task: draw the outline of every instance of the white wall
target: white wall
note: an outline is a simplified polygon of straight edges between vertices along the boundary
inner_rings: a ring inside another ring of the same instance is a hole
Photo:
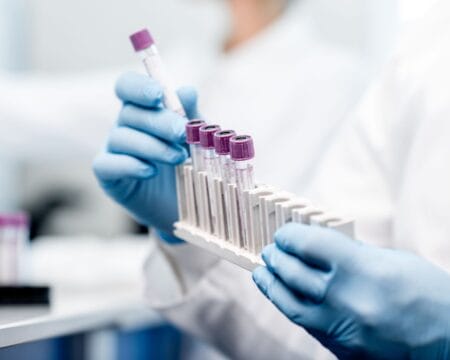
[[[48,0],[28,0],[31,4],[33,20],[31,24],[32,50],[32,64],[35,69],[52,71],[81,70],[114,66],[136,62],[128,38],[131,33],[144,27],[149,27],[159,42],[162,48],[173,45],[174,41],[193,41],[195,37],[200,37],[200,41],[209,33],[202,30],[214,26],[222,4],[207,0],[192,1],[188,0],[135,0],[119,1],[97,0],[74,0],[70,1]]]
[[[401,19],[403,23],[413,20],[418,17],[422,16],[431,6],[440,0],[400,0]],[[440,1],[446,1],[442,0]]]
[[[34,69],[52,71],[81,70],[121,65],[135,61],[127,38],[130,33],[144,26],[150,26],[152,31],[156,34],[162,46],[172,46],[180,41],[207,41],[208,34],[217,30],[217,26],[225,22],[226,16],[222,10],[223,0],[130,0],[124,1],[90,0],[65,1],[55,0],[24,0],[30,4],[31,19],[29,33],[32,46],[31,63]],[[398,21],[397,0],[302,0],[313,11],[324,37],[333,42],[348,46],[366,55],[376,64],[383,61],[393,46]]]
[[[318,25],[323,37],[329,40],[333,43],[345,46],[361,53],[368,61],[368,63],[374,70],[380,67],[390,56],[396,43],[396,38],[399,28],[398,0],[313,0],[313,10],[316,14]]]
[[[26,8],[26,0],[0,0],[0,69],[13,70],[20,70],[28,67],[29,54],[28,51],[29,49],[26,41],[28,30],[25,24],[29,21],[28,17],[30,14]]]
[[[14,71],[24,69],[28,67],[28,57],[26,42],[26,29],[24,25],[27,21],[27,12],[25,8],[25,0],[0,0],[0,70]],[[21,172],[21,167],[14,161],[6,157],[0,151],[0,211],[13,210],[17,210],[17,205],[19,197],[19,184]]]

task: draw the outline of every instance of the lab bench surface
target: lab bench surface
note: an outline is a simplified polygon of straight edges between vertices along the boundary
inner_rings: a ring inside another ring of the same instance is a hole
[[[14,307],[0,307],[0,347],[10,346],[22,343],[94,330],[107,327],[132,328],[143,326],[161,325],[163,321],[159,315],[145,306],[138,295],[128,295],[118,291],[110,291],[96,294],[55,293],[52,300],[52,305],[48,307],[30,307],[26,306]]]
[[[148,252],[150,242],[137,238],[117,239],[113,241],[93,238],[49,238],[38,242],[31,250],[31,260],[33,264],[33,276],[38,282],[51,285],[51,305],[47,307],[26,306],[8,307],[0,306],[0,348],[33,341],[113,327],[128,330],[144,327],[158,326],[164,322],[158,314],[145,305],[142,293],[142,284],[141,280],[142,264]]]

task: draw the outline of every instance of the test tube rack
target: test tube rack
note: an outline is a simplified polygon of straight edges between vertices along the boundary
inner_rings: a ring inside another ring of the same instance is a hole
[[[249,237],[247,246],[243,245],[241,223],[239,213],[238,195],[236,185],[223,183],[222,179],[216,178],[211,182],[213,189],[208,187],[208,175],[205,171],[195,172],[189,160],[185,163],[176,168],[177,197],[180,220],[174,224],[176,236],[250,271],[263,263],[260,253],[265,246],[273,242],[274,231],[288,222],[295,222],[315,226],[320,226],[334,229],[354,238],[354,221],[313,206],[310,201],[298,197],[294,194],[279,190],[269,185],[258,185],[255,189],[243,192],[243,198],[246,203],[248,211],[245,215],[247,219]],[[225,195],[228,191],[230,202],[230,209],[225,209]],[[215,204],[215,224],[211,215],[211,204]]]

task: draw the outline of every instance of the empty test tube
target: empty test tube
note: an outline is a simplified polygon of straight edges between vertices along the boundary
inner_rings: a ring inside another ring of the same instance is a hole
[[[219,125],[203,125],[199,130],[200,144],[202,149],[204,170],[212,177],[218,176],[218,171],[216,165],[217,154],[216,153],[214,143],[214,136],[220,129]]]
[[[203,219],[201,215],[202,193],[200,189],[198,174],[204,170],[203,154],[200,142],[200,128],[205,125],[205,122],[201,120],[191,120],[186,125],[186,141],[190,148],[190,154],[191,156],[193,173],[186,175],[190,180],[184,184],[185,188],[183,197],[184,196],[190,199],[187,203],[187,217],[192,224],[200,225],[201,219]]]
[[[210,173],[214,176],[219,175],[216,167],[216,163],[217,155],[215,150],[214,139],[214,135],[221,130],[219,125],[205,125],[200,128],[199,132],[201,148],[202,148],[205,170]]]
[[[153,38],[147,29],[144,29],[133,34],[129,37],[134,49],[139,55],[142,60],[148,75],[159,83],[163,91],[163,104],[168,109],[176,112],[186,118],[186,114],[177,94],[172,86],[170,79],[165,70],[164,66]],[[180,200],[186,196],[184,187],[178,176],[177,178],[177,198],[179,205],[183,202]],[[187,215],[187,211],[185,207],[181,206],[179,210],[180,212],[180,219],[186,219]],[[177,172],[181,171],[182,167],[177,168]]]
[[[231,138],[230,143],[230,152],[234,167],[238,194],[238,202],[241,226],[242,231],[241,236],[243,242],[242,247],[247,250],[251,249],[249,245],[250,238],[249,233],[249,227],[247,215],[249,211],[246,207],[244,199],[244,192],[255,188],[254,171],[252,161],[255,155],[253,140],[251,136],[245,135],[239,135]]]
[[[228,184],[236,184],[235,174],[233,164],[230,153],[230,139],[237,134],[232,130],[221,130],[223,131],[216,132],[214,136],[214,143],[217,156],[216,163],[216,169],[218,169],[218,173],[223,183],[223,194],[226,218],[226,238],[231,241],[231,234],[233,234],[232,223],[231,197],[229,191]]]
[[[154,40],[146,28],[131,35],[130,39],[135,50],[141,58],[147,71],[147,73],[161,85],[163,89],[164,99],[163,101],[165,106],[169,109],[178,113],[183,116],[186,116],[184,109],[178,97],[171,84],[171,82],[166,72],[164,67]]]
[[[186,141],[189,145],[192,162],[193,169],[197,172],[204,170],[203,153],[202,147],[200,143],[200,128],[207,124],[201,120],[190,120],[186,125]]]
[[[216,168],[219,175],[225,184],[235,183],[235,175],[230,153],[230,139],[237,134],[232,130],[224,130],[214,133],[214,145],[217,156],[216,163]]]
[[[0,284],[16,284],[24,281],[26,261],[26,252],[28,244],[28,233],[29,225],[28,217],[22,213],[15,213],[11,214],[0,214]]]
[[[218,173],[216,165],[216,160],[217,156],[214,145],[214,134],[219,131],[220,131],[220,127],[217,125],[204,125],[199,129],[200,137],[200,142],[203,154],[203,159],[204,169],[208,176],[208,195],[210,206],[210,213],[211,217],[212,229],[213,233],[217,235],[217,225],[216,206],[215,197],[213,196],[214,182],[214,178],[218,176]]]

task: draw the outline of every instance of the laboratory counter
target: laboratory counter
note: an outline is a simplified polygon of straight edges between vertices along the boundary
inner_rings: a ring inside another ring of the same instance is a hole
[[[160,325],[164,322],[159,315],[146,306],[142,294],[142,278],[141,273],[142,263],[150,248],[148,239],[132,238],[110,240],[86,238],[48,238],[33,244],[30,254],[31,271],[34,281],[49,284],[51,288],[51,305],[47,307],[43,306],[32,306],[0,307],[0,348],[22,343],[112,327],[123,329],[130,329],[147,326]]]

